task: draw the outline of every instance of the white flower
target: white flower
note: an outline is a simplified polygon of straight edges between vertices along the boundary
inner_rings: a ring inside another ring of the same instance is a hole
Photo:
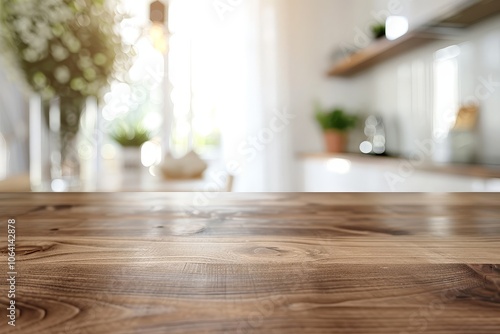
[[[63,25],[62,25],[58,23],[53,26],[52,27],[52,33],[55,35],[53,36],[61,37],[64,33],[65,30]]]
[[[93,66],[93,65],[92,61],[90,57],[82,56],[80,56],[79,59],[78,63],[78,67],[83,70],[86,68]]]
[[[36,72],[33,76],[32,80],[34,84],[37,88],[43,88],[47,86],[47,79],[45,75],[41,72]]]
[[[101,53],[97,53],[94,57],[94,63],[99,66],[101,66],[105,64],[107,60],[107,59],[105,55]]]
[[[81,91],[86,87],[86,83],[84,79],[80,77],[79,77],[71,80],[70,86],[72,90],[77,91]]]
[[[30,48],[28,48],[24,50],[23,55],[23,59],[27,61],[32,63],[37,61],[38,59],[38,53],[34,50]]]
[[[73,91],[83,95],[96,94],[102,86],[107,84],[108,71],[100,70],[114,59],[107,56],[107,52],[97,53],[92,48],[88,49],[79,38],[79,34],[73,31],[73,25],[77,24],[87,33],[99,34],[99,38],[106,37],[104,32],[110,34],[110,48],[117,37],[112,28],[115,21],[111,14],[114,9],[110,6],[102,6],[93,0],[1,0],[2,4],[2,22],[6,29],[0,29],[0,37],[5,36],[6,40],[13,42],[11,53],[13,63],[16,56],[24,62],[19,70],[23,71],[25,75],[39,71],[43,76],[38,75],[25,81],[45,98],[49,98],[55,94],[55,90],[68,85]],[[94,14],[105,14],[98,27],[91,25]],[[46,61],[50,63],[56,63],[55,67],[47,66],[39,69],[39,61]],[[71,69],[75,66],[79,67],[75,72],[81,72],[76,79]]]
[[[45,39],[41,38],[37,38],[37,37],[38,36],[32,35],[28,42],[29,47],[37,53],[37,58],[38,56],[39,60],[46,51],[48,47],[48,41]]]
[[[21,17],[18,19],[13,21],[13,26],[16,32],[21,33],[29,32],[31,29],[32,25],[32,21],[26,17]]]
[[[37,33],[38,34],[40,38],[45,38],[43,39],[48,40],[52,39],[53,35],[51,28],[46,21],[38,21],[36,25]]]
[[[78,24],[82,27],[87,27],[90,23],[91,22],[90,19],[88,15],[79,15],[77,18],[77,20]]]
[[[12,14],[17,15],[24,15],[27,17],[31,17],[37,13],[36,7],[34,6],[38,4],[34,1],[30,0],[22,0],[16,2],[12,4],[11,10]]]
[[[73,53],[77,53],[81,48],[81,44],[77,39],[73,40],[67,45],[70,52],[71,51]]]
[[[82,72],[84,72],[84,76],[86,80],[90,82],[96,79],[96,71],[92,68],[87,68]]]
[[[58,62],[60,62],[66,59],[69,55],[69,53],[67,49],[62,46],[58,45],[52,45],[51,49],[51,53],[54,59]]]
[[[69,32],[65,32],[61,38],[63,43],[68,49],[69,51],[73,53],[77,53],[81,48],[81,44],[79,40],[71,33]]]
[[[73,13],[72,12],[67,6],[63,4],[62,6],[55,8],[57,9],[50,10],[46,12],[46,16],[48,19],[52,24],[59,23],[63,23],[72,18],[73,17]]]
[[[56,79],[59,83],[64,84],[68,82],[70,78],[70,72],[68,68],[66,66],[62,65],[62,66],[57,67],[54,73],[54,75]]]

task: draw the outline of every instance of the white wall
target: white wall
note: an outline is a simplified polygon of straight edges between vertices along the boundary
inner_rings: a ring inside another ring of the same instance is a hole
[[[437,112],[433,107],[434,97],[433,76],[434,52],[452,45],[459,45],[461,53],[458,58],[459,103],[464,103],[472,99],[480,102],[481,111],[478,132],[477,161],[485,163],[500,164],[500,152],[497,145],[500,139],[500,22],[497,17],[466,30],[455,39],[438,41],[379,65],[360,77],[371,83],[370,105],[372,111],[382,114],[390,126],[388,130],[389,150],[407,155],[415,149],[415,142],[432,138],[432,122],[433,112]],[[495,83],[486,87],[482,82],[491,80]]]
[[[288,47],[290,65],[290,108],[298,115],[294,129],[294,148],[296,152],[311,152],[324,150],[321,135],[312,115],[312,101],[317,99],[327,106],[337,105],[362,113],[375,113],[384,116],[388,139],[388,151],[397,154],[410,154],[415,148],[416,142],[432,138],[432,122],[434,101],[433,72],[434,53],[439,49],[456,44],[461,46],[461,53],[458,59],[459,64],[460,100],[464,101],[468,96],[473,95],[481,84],[481,78],[487,79],[491,76],[496,82],[500,82],[500,20],[496,17],[467,29],[455,38],[432,43],[381,64],[364,73],[352,78],[328,78],[325,73],[333,62],[331,58],[333,50],[343,43],[352,44],[360,30],[367,32],[376,15],[387,11],[391,0],[290,0],[288,8],[289,14],[289,40]],[[481,101],[480,144],[478,151],[478,161],[486,163],[500,163],[500,150],[495,147],[500,140],[500,87],[496,87],[489,97]],[[410,28],[450,11],[451,7],[464,1],[460,0],[401,0],[400,15],[409,16]]]
[[[288,46],[290,69],[289,77],[290,89],[290,110],[298,116],[294,122],[294,144],[295,151],[318,151],[322,144],[322,138],[313,117],[313,103],[316,99],[326,106],[340,105],[350,109],[357,109],[367,104],[366,92],[369,88],[358,79],[333,79],[326,76],[327,71],[332,62],[332,54],[340,43],[350,43],[351,37],[349,33],[354,19],[354,8],[351,1],[339,0],[288,0],[289,17]]]

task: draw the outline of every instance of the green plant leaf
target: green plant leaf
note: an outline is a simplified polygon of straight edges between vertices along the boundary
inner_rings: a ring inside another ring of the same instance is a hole
[[[339,108],[335,108],[330,111],[324,111],[317,102],[315,105],[315,115],[316,119],[324,131],[329,130],[346,131],[356,126],[357,121],[357,117],[354,115],[349,115],[343,110]]]
[[[140,124],[132,124],[122,121],[115,129],[111,136],[117,143],[124,147],[139,147],[151,139],[151,133]]]

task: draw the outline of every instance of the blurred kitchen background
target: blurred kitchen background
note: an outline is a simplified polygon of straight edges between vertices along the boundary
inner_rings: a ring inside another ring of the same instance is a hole
[[[350,191],[500,192],[500,0],[18,0],[16,8],[10,1],[0,0],[0,191],[196,191],[210,195],[217,191],[270,192],[273,191],[350,192]],[[97,87],[102,70],[110,58],[105,51],[120,49],[111,74],[102,72],[104,82]],[[110,43],[86,43],[86,31],[95,26]],[[44,18],[38,6],[48,6],[53,18]],[[100,21],[110,15],[113,35]],[[67,109],[83,109],[69,118]],[[66,100],[85,102],[68,107]],[[66,121],[73,120],[77,126],[70,129]],[[98,50],[111,44],[116,48]]]

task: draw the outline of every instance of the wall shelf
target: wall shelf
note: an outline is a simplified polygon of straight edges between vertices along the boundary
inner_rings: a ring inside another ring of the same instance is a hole
[[[435,20],[426,26],[413,31],[394,41],[390,41],[385,38],[373,41],[369,46],[350,55],[333,66],[328,72],[329,76],[349,77],[359,73],[377,64],[392,58],[430,42],[445,38],[446,35],[437,34],[432,32],[433,29],[445,27],[466,28],[472,25],[480,22],[492,16],[500,13],[500,0],[471,0],[466,2],[461,6],[451,11],[445,16]]]
[[[353,54],[336,64],[328,73],[329,76],[337,76],[348,77],[356,74],[377,64],[425,44],[439,39],[440,35],[430,33],[416,32],[411,32],[396,40],[392,41],[385,38],[380,39],[373,42],[367,47]]]

